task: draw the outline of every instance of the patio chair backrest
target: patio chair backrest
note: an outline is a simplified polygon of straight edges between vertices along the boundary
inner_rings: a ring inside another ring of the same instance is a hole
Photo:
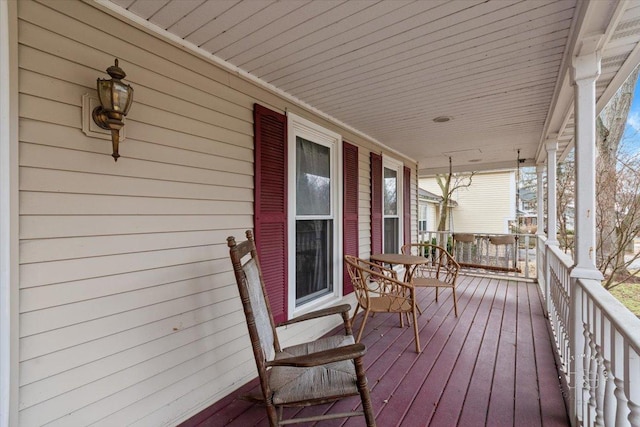
[[[412,244],[405,244],[401,249],[402,253],[423,256],[429,259],[429,263],[423,264],[416,267],[414,271],[413,277],[433,277],[437,279],[449,282],[456,279],[460,267],[451,254],[443,247],[428,243],[414,243]]]
[[[356,295],[356,298],[361,307],[365,308],[369,307],[371,298],[386,296],[389,304],[389,311],[394,311],[394,307],[403,307],[403,303],[410,299],[401,287],[394,270],[388,269],[379,265],[360,258],[349,255],[344,255],[345,262],[353,283],[353,289]]]

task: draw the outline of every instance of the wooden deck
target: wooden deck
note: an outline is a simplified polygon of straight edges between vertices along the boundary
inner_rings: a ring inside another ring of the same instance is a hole
[[[569,425],[548,330],[536,284],[496,278],[463,276],[458,282],[460,317],[454,316],[450,290],[441,291],[439,303],[435,303],[433,289],[422,289],[419,294],[420,306],[425,312],[419,317],[422,354],[415,354],[412,328],[400,328],[397,315],[377,315],[368,322],[363,340],[368,349],[365,364],[378,426],[565,426]],[[264,408],[231,396],[213,406],[214,410],[194,421],[200,426],[267,426]],[[343,412],[359,405],[359,397],[354,397],[330,405],[294,410],[299,415],[328,411]],[[323,422],[322,426],[341,425],[350,426],[363,425],[363,417]],[[254,383],[238,391],[237,396],[257,389]],[[360,327],[360,314],[353,327]]]

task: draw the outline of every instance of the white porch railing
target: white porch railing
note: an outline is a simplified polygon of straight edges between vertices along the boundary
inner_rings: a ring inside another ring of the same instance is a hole
[[[544,262],[545,270],[539,281],[542,292],[545,296],[548,315],[553,330],[562,370],[569,388],[569,403],[572,425],[583,426],[640,426],[640,320],[627,309],[596,281],[570,277],[573,260],[554,246],[548,246],[538,258],[538,262]],[[539,248],[545,248],[543,239],[539,239]]]
[[[466,271],[472,270],[480,272],[518,277],[530,279],[535,279],[538,273],[536,249],[537,239],[535,235],[527,234],[508,234],[468,233],[458,234],[448,231],[440,232],[434,231],[419,232],[419,242],[434,243],[447,248]],[[454,234],[459,238],[464,237],[464,241],[454,239]]]

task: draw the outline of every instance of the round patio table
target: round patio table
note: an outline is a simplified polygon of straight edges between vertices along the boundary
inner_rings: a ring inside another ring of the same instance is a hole
[[[416,266],[419,265],[428,263],[429,259],[425,257],[416,255],[406,254],[372,254],[370,257],[371,261],[392,265],[405,265],[405,270],[404,281],[411,284],[411,279]]]

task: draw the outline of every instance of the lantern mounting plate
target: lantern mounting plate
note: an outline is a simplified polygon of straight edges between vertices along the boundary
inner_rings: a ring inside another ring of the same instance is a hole
[[[111,140],[111,134],[110,130],[101,128],[98,124],[93,121],[92,114],[96,107],[100,107],[100,103],[97,97],[88,93],[87,93],[82,96],[82,132],[89,137],[107,140]],[[123,126],[120,130],[120,143],[126,139],[126,126]]]

